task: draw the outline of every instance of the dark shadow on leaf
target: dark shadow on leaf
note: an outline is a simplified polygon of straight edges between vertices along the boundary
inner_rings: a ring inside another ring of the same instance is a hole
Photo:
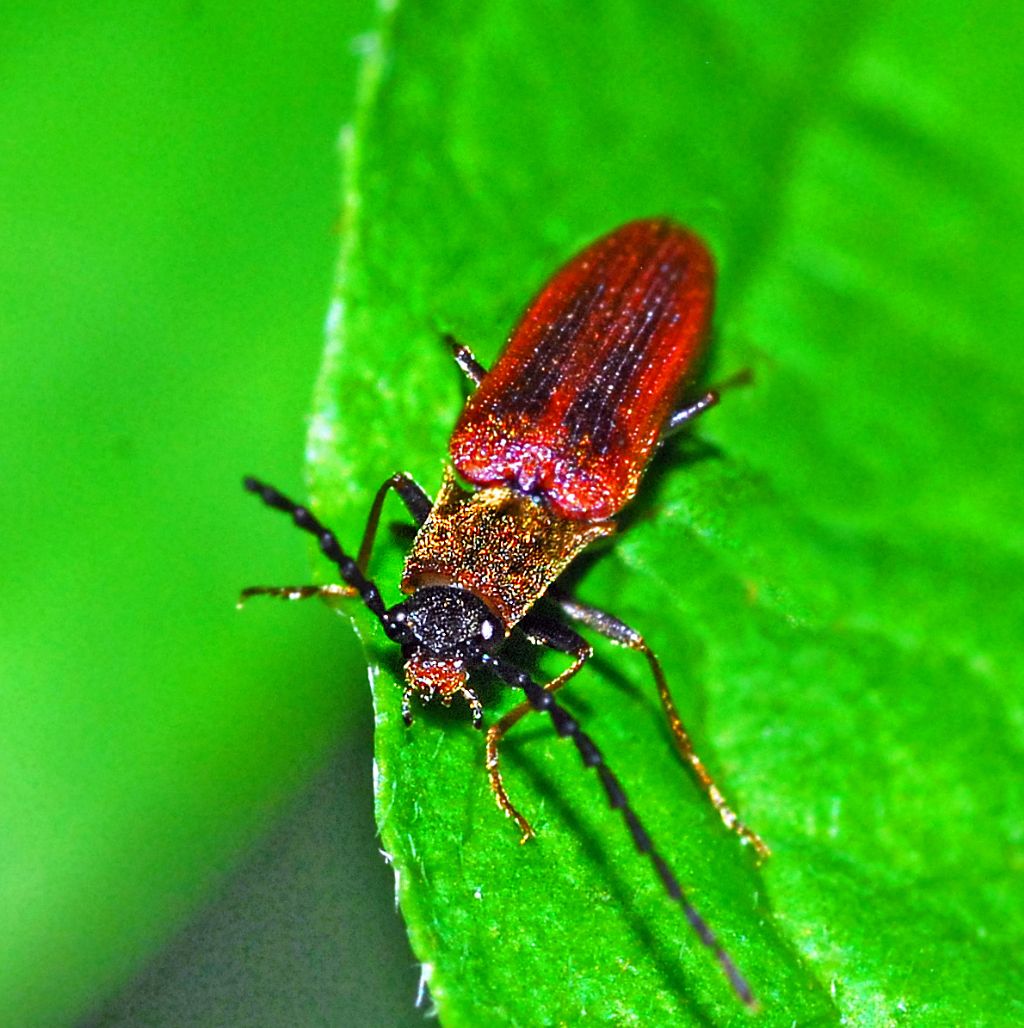
[[[647,919],[634,912],[632,904],[637,888],[637,876],[629,879],[625,869],[610,861],[601,837],[604,832],[625,831],[624,825],[612,826],[611,821],[619,816],[608,807],[595,780],[594,809],[607,816],[608,824],[598,828],[596,815],[593,821],[565,802],[556,778],[542,770],[536,759],[524,752],[522,744],[528,740],[521,736],[510,750],[515,752],[514,762],[517,776],[525,774],[538,794],[546,798],[558,820],[565,825],[578,842],[589,863],[600,868],[621,917],[662,976],[668,989],[680,997],[686,997],[686,1003],[695,1023],[711,1028],[716,1022],[712,1014],[691,998],[687,977],[679,960],[653,933]],[[671,910],[671,903],[666,899],[666,917],[681,917],[681,913]],[[719,973],[709,953],[709,974]],[[694,947],[702,948],[696,936],[692,940]],[[646,859],[637,853],[637,860],[646,863]],[[609,953],[609,961],[616,955]]]

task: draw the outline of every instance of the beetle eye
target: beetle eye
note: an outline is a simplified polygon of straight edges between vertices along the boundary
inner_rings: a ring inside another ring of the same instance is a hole
[[[485,642],[489,642],[494,638],[496,630],[495,622],[491,619],[485,618],[480,624],[478,633],[480,638]]]

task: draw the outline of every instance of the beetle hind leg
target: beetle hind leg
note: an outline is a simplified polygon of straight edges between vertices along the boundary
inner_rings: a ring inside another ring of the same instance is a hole
[[[739,837],[742,843],[751,845],[761,861],[772,855],[770,849],[760,836],[743,822],[731,807],[697,752],[676,706],[660,663],[639,632],[602,610],[577,601],[561,591],[549,590],[548,596],[557,604],[567,616],[591,628],[618,644],[643,654],[646,658],[657,688],[663,711],[679,755],[689,767],[725,826]]]
[[[740,838],[742,843],[752,845],[760,861],[771,856],[770,849],[760,836],[743,822],[733,810],[696,751],[689,734],[678,712],[659,661],[640,636],[632,646],[646,657],[657,687],[665,716],[677,750],[684,761],[690,768],[726,827]]]

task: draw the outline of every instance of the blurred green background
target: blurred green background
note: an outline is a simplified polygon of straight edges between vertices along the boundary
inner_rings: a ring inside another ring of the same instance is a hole
[[[393,907],[391,875],[376,852],[370,802],[370,708],[365,679],[342,680],[338,666],[355,657],[349,635],[320,605],[233,607],[238,587],[260,580],[306,580],[310,568],[304,545],[241,492],[240,475],[257,471],[300,493],[304,430],[338,245],[338,132],[351,113],[361,33],[373,22],[371,3],[236,6],[224,2],[84,4],[6,3],[0,13],[0,432],[3,442],[0,498],[0,1021],[4,1025],[59,1024],[94,1013],[103,1023],[312,1024],[345,1013],[387,1024],[410,1010],[418,976]],[[203,902],[212,903],[142,980],[117,999],[109,997]],[[317,869],[338,884],[328,897],[307,880]]]

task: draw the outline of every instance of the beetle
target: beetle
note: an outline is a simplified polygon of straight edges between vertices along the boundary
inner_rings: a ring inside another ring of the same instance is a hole
[[[321,551],[336,564],[343,584],[248,588],[241,596],[272,595],[287,598],[357,596],[379,621],[387,637],[401,647],[404,663],[403,719],[412,724],[413,701],[467,702],[475,727],[484,728],[484,709],[470,675],[483,669],[524,694],[525,700],[486,729],[486,769],[499,808],[517,823],[524,843],[535,833],[508,796],[500,771],[499,748],[504,735],[530,711],[547,712],[558,735],[573,740],[586,766],[594,768],[613,807],[620,810],[638,851],[647,854],[668,895],[678,903],[702,942],[712,950],[740,1000],[755,1005],[749,985],[684,893],[679,881],[652,842],[599,748],[554,697],[594,654],[591,645],[567,621],[574,621],[646,657],[677,750],[727,827],[765,858],[769,848],[736,816],[693,747],[658,660],[640,633],[605,611],[576,600],[557,582],[570,563],[592,543],[615,532],[614,517],[634,495],[647,463],[661,441],[717,403],[719,392],[711,390],[680,404],[708,333],[713,305],[714,264],[699,236],[666,218],[632,221],[594,242],[556,272],[525,311],[493,368],[487,372],[467,347],[447,337],[457,363],[474,387],[450,438],[450,459],[435,500],[405,472],[388,477],[375,494],[357,557],[345,553],[334,534],[309,511],[264,482],[247,476],[243,486],[317,538]],[[419,529],[406,560],[400,587],[407,598],[390,607],[366,573],[385,498],[395,491]],[[543,686],[502,654],[503,645],[515,635],[572,657],[571,665]]]

